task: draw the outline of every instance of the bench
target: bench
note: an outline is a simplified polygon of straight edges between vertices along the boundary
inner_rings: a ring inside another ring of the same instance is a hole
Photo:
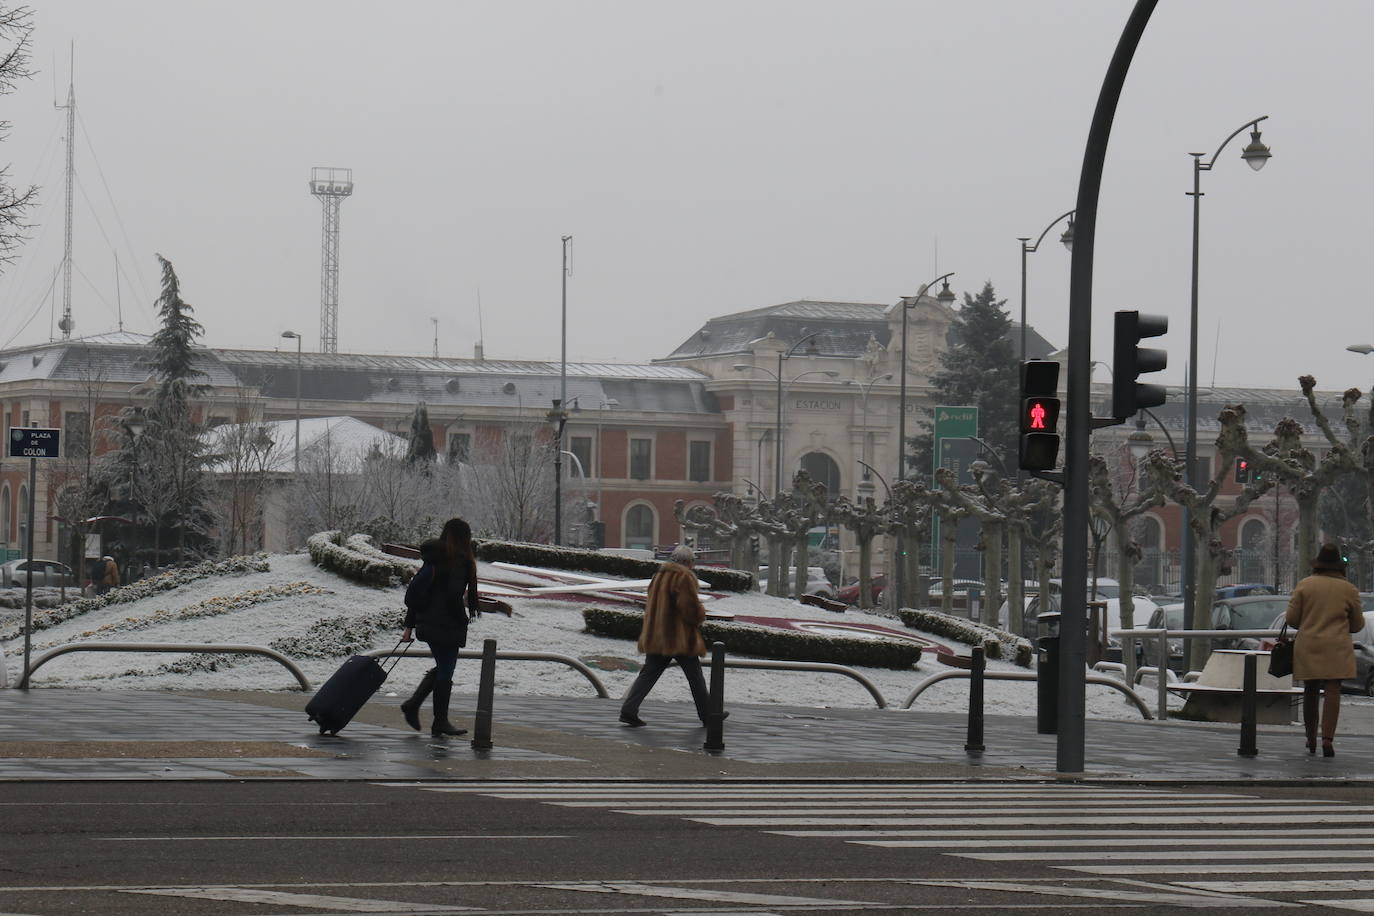
[[[1269,724],[1290,724],[1293,720],[1293,698],[1303,694],[1302,688],[1293,687],[1291,675],[1276,679],[1268,673],[1269,652],[1231,649],[1213,651],[1196,682],[1167,685],[1168,690],[1186,698],[1183,710],[1177,714],[1180,718],[1217,722],[1240,722],[1245,658],[1248,654],[1257,656],[1256,722]]]

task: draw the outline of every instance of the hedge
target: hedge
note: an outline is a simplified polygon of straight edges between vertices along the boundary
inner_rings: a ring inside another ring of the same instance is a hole
[[[707,620],[700,629],[707,643],[723,642],[729,653],[780,660],[818,662],[855,666],[909,669],[919,661],[922,651],[919,645],[899,640],[834,637],[748,624]],[[612,638],[638,640],[643,616],[640,612],[587,607],[583,612],[586,630],[592,634]]]
[[[343,546],[349,550],[390,566],[394,574],[399,577],[402,583],[408,583],[420,569],[420,561],[396,556],[385,552],[375,545],[371,536],[364,534],[354,534],[344,541]]]
[[[1030,667],[1033,659],[1033,646],[1028,640],[1005,631],[978,622],[932,610],[924,610],[903,608],[897,612],[904,625],[911,628],[956,640],[972,646],[982,646],[988,658],[1005,659],[1023,667]]]
[[[591,550],[536,544],[489,540],[473,540],[478,559],[487,562],[506,562],[529,566],[574,570],[618,576],[634,579],[652,577],[662,565],[661,561],[635,559]],[[708,566],[698,566],[693,569],[698,578],[714,589],[737,592],[749,592],[752,588],[752,576],[749,572]]]
[[[343,577],[362,584],[380,587],[390,587],[402,574],[399,568],[399,558],[381,558],[361,553],[343,546],[341,534],[338,530],[315,533],[307,539],[307,549],[314,563]]]

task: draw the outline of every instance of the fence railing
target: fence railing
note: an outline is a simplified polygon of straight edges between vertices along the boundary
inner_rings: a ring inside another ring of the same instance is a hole
[[[563,664],[579,672],[590,682],[600,698],[606,698],[610,696],[604,684],[589,667],[579,660],[563,654],[539,652],[497,652],[495,659],[502,661],[533,661]],[[433,658],[429,649],[413,649],[399,650],[374,650],[363,654],[376,658],[395,657]],[[459,659],[483,659],[483,652],[464,650],[459,652]]]
[[[1166,628],[1113,629],[1109,635],[1121,640],[1123,657],[1134,658],[1134,642],[1138,640],[1155,640],[1158,666],[1167,670],[1170,655],[1168,643],[1170,639],[1188,640],[1192,639],[1267,638],[1277,637],[1280,631],[1272,629],[1254,630],[1223,629],[1205,630],[1170,630]],[[1157,717],[1161,720],[1167,719],[1167,704],[1168,686],[1167,677],[1157,677],[1156,697]]]
[[[312,686],[298,666],[286,656],[270,648],[246,645],[133,643],[105,642],[72,643],[49,650],[33,660],[27,672],[23,675],[19,686],[27,687],[32,674],[48,662],[63,655],[75,652],[102,652],[200,654],[246,654],[263,656],[277,662],[290,671],[303,691],[309,691]]]

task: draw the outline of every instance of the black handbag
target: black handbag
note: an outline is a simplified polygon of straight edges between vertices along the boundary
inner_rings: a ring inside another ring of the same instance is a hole
[[[1276,677],[1284,677],[1293,674],[1293,659],[1294,645],[1287,632],[1289,627],[1285,621],[1275,644],[1271,650],[1268,670],[1270,675]]]

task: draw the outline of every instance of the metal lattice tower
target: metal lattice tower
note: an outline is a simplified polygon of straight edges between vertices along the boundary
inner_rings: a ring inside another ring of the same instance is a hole
[[[72,288],[73,206],[74,156],[74,140],[76,107],[73,82],[69,86],[69,93],[66,105],[55,105],[60,110],[65,109],[67,114],[65,191],[65,225],[63,271],[63,316],[59,323],[63,339],[69,339],[74,328],[71,298]]]
[[[320,319],[320,352],[337,353],[337,333],[340,205],[343,199],[351,195],[354,188],[350,168],[313,167],[311,175],[311,194],[320,199],[323,208]]]

